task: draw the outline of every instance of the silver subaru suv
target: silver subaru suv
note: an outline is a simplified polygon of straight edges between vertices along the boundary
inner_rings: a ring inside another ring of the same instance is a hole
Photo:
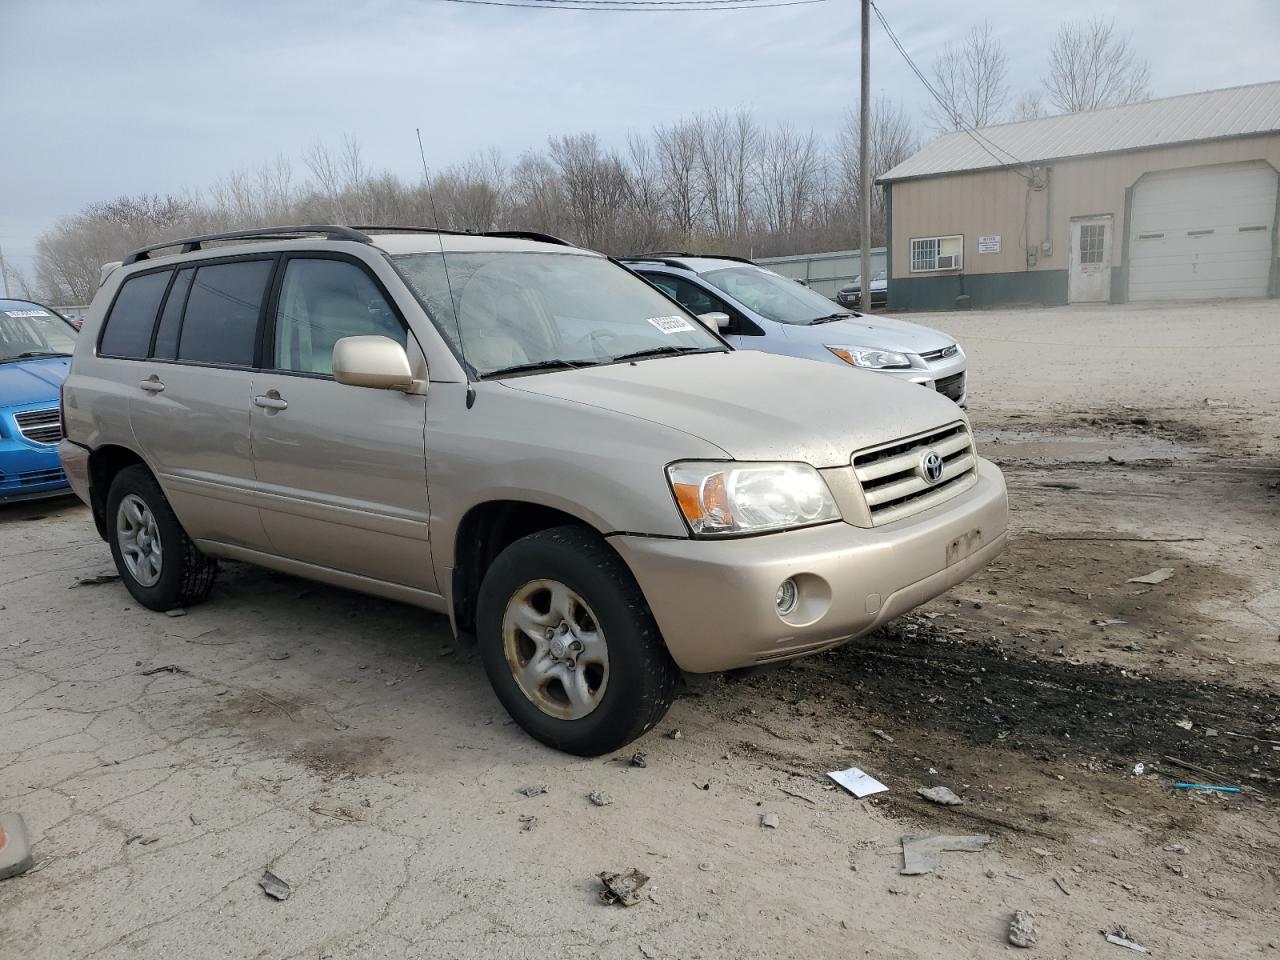
[[[464,235],[425,230],[309,225],[197,237],[139,251],[108,269],[84,323],[64,389],[62,463],[111,550],[125,586],[139,603],[161,612],[207,598],[222,558],[255,564],[444,613],[458,634],[474,638],[497,697],[524,730],[551,746],[585,756],[614,750],[654,727],[672,702],[681,671],[708,672],[789,660],[857,637],[967,578],[1003,549],[1007,492],[999,470],[976,455],[968,422],[954,403],[919,387],[791,358],[735,350],[679,304],[606,257],[539,234]]]

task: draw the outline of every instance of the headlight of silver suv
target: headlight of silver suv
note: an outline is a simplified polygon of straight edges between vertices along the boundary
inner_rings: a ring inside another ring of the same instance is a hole
[[[693,534],[698,537],[729,536],[797,528],[840,519],[840,513],[826,483],[814,467],[800,463],[737,463],[688,461],[673,464],[666,469],[677,503]]]
[[[826,348],[846,363],[861,368],[882,370],[887,369],[909,369],[911,365],[910,359],[903,353],[875,348],[854,345],[826,344]]]

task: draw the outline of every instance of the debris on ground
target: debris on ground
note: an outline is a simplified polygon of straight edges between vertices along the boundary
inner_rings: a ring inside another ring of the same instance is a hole
[[[1014,913],[1009,926],[1008,939],[1012,945],[1022,948],[1029,948],[1038,942],[1039,932],[1035,924],[1034,917],[1030,912],[1019,910]]]
[[[33,864],[33,855],[24,820],[20,814],[13,812],[0,815],[0,880],[23,874],[30,870]]]
[[[1190,850],[1186,845],[1179,843],[1171,843],[1163,846],[1163,851],[1181,854],[1189,854]]]
[[[714,869],[714,864],[709,861],[703,861],[698,864],[698,869],[704,872],[712,872]]]
[[[1053,881],[1058,887],[1064,895],[1070,896],[1071,892],[1062,879],[1054,875]]]
[[[1241,788],[1234,786],[1224,786],[1194,783],[1174,783],[1173,786],[1176,789],[1208,791],[1235,794],[1241,793]]]
[[[773,813],[767,813],[760,816],[760,827],[765,828],[776,829],[779,825],[779,818],[777,814]]]
[[[624,873],[602,872],[596,875],[605,888],[598,894],[605,905],[620,903],[625,907],[633,906],[640,901],[639,892],[651,878],[634,867]]]
[[[81,586],[91,586],[107,584],[117,581],[121,578],[118,573],[102,573],[97,575],[79,576],[76,577],[76,583],[70,585],[69,589]]]
[[[282,661],[288,659],[291,654],[287,651],[276,651],[268,654],[268,659],[275,661]]]
[[[1118,927],[1113,932],[1106,934],[1106,940],[1110,943],[1121,946],[1140,953],[1149,953],[1149,949],[1130,939],[1126,930],[1122,927]]]
[[[953,836],[945,835],[923,836],[903,835],[901,839],[903,854],[903,866],[899,873],[906,875],[917,875],[930,873],[939,866],[941,852],[978,852],[991,842],[991,837],[986,835],[966,836]]]
[[[288,883],[277,876],[269,869],[265,869],[258,883],[267,895],[277,900],[282,901],[288,899],[291,893],[291,889]]]
[[[889,788],[860,769],[855,767],[844,770],[829,772],[827,776],[841,786],[859,798],[882,792],[886,792]]]
[[[927,788],[918,788],[917,793],[922,797],[936,804],[951,806],[961,805],[965,802],[949,788],[945,786],[936,786]]]
[[[1145,772],[1145,764],[1139,761],[1134,767],[1132,772],[1136,776],[1142,776]]]
[[[173,618],[186,617],[186,610],[183,608],[174,608],[169,610],[165,611],[166,616]]]
[[[1134,583],[1148,585],[1155,585],[1163,582],[1172,577],[1175,572],[1173,568],[1160,568],[1150,573],[1142,576],[1127,579],[1126,583]]]
[[[522,825],[522,832],[531,832],[538,822],[538,817],[531,815],[522,815],[517,818]]]
[[[518,788],[515,792],[529,798],[543,794],[548,793],[548,786],[545,784],[534,784]]]
[[[884,731],[880,729],[872,729],[872,734],[878,738],[888,743],[895,743],[895,739]]]
[[[1193,727],[1193,722],[1188,719],[1183,719],[1175,721],[1174,725],[1184,730],[1190,731]]]
[[[637,750],[630,758],[630,766],[642,768],[647,767],[646,753]]]
[[[666,738],[673,740],[677,740],[682,739],[682,732],[678,729],[674,729],[669,731]]]
[[[594,805],[600,807],[608,805],[614,802],[612,796],[606,793],[599,791],[593,791],[588,794],[589,801]]]
[[[188,672],[183,668],[174,664],[166,664],[145,670],[141,672],[141,676],[150,676],[166,672],[174,674],[187,674]]]
[[[365,822],[365,817],[350,807],[345,805],[330,806],[317,802],[311,804],[308,809],[315,814],[349,822]]]

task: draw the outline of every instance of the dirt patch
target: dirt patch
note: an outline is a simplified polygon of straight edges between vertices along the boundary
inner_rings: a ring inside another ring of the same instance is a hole
[[[354,779],[387,772],[388,766],[385,752],[389,737],[344,737],[321,743],[312,742],[288,756],[290,762],[304,766],[325,780]]]

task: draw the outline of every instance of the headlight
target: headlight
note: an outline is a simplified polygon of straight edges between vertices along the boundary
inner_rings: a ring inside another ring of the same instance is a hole
[[[860,368],[875,369],[909,369],[911,365],[910,359],[903,353],[867,347],[848,345],[829,345],[825,347],[846,363]]]
[[[700,537],[728,536],[801,527],[840,519],[840,514],[828,487],[816,469],[807,464],[776,463],[682,462],[668,466],[668,476],[678,504],[693,534]]]

